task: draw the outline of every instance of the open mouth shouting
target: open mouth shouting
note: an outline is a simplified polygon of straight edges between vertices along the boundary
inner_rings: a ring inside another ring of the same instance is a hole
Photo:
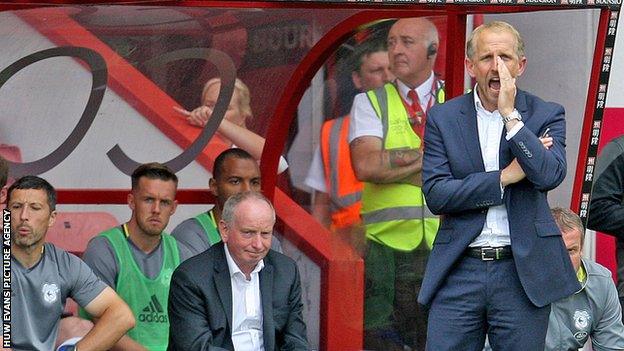
[[[492,90],[496,92],[500,91],[500,77],[493,77],[489,79],[488,83],[488,87]]]

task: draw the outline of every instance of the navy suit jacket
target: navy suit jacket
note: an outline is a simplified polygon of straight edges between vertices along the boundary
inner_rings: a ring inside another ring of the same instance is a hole
[[[224,252],[225,246],[221,241],[204,252],[185,261],[175,271],[171,281],[168,308],[170,327],[169,350],[189,351],[202,350],[234,350],[231,338],[232,328],[232,290],[229,270]],[[271,249],[264,259],[265,266],[259,273],[260,286],[263,314],[263,336],[265,350],[308,350],[306,329],[302,316],[301,288],[299,275],[295,262],[291,259]]]
[[[505,204],[508,214],[513,259],[522,285],[527,296],[534,305],[541,307],[561,298],[571,295],[580,288],[559,230],[551,214],[547,200],[547,191],[557,187],[564,179],[566,173],[564,108],[558,104],[546,102],[531,94],[518,90],[514,105],[522,116],[524,125],[510,141],[505,140],[506,130],[502,132],[499,153],[499,165],[501,171],[516,157],[526,175],[522,181],[507,186],[501,194],[500,171],[486,172],[481,155],[473,93],[462,95],[443,104],[434,106],[428,113],[424,139],[425,143],[423,166],[423,189],[428,206],[432,212],[443,216],[428,262],[418,302],[428,306],[448,275],[469,245],[481,233],[489,207]],[[549,135],[554,138],[554,145],[547,151],[537,137],[550,127]]]

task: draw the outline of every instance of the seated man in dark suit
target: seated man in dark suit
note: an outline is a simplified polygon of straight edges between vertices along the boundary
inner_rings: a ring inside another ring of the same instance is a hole
[[[308,350],[306,329],[302,316],[301,287],[298,270],[293,260],[270,249],[275,218],[275,212],[270,202],[258,192],[245,192],[231,196],[225,203],[219,225],[222,241],[200,254],[182,263],[174,272],[171,282],[168,307],[170,323],[169,350],[275,350]]]

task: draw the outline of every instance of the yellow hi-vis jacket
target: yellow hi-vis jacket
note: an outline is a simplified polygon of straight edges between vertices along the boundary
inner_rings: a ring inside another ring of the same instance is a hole
[[[408,184],[393,183],[387,184],[378,184],[365,182],[362,197],[362,206],[361,215],[365,225],[367,238],[374,241],[400,251],[411,251],[419,247],[424,239],[430,250],[439,226],[439,219],[427,208],[421,187]],[[414,131],[409,121],[406,109],[395,85],[388,83],[384,87],[369,91],[367,95],[377,115],[381,120],[383,127],[383,146],[385,150],[400,149],[417,149],[421,147],[422,140]],[[437,80],[438,84],[434,88],[435,103],[444,103],[443,81]]]

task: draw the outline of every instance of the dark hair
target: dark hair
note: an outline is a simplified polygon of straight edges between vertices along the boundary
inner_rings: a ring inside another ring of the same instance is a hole
[[[166,166],[160,163],[156,162],[149,163],[143,164],[136,168],[131,176],[132,191],[137,189],[140,178],[145,177],[149,179],[157,179],[165,181],[173,181],[177,187],[178,182],[178,178],[172,170]]]
[[[4,187],[7,183],[8,177],[8,164],[6,160],[1,156],[0,157],[0,188]]]
[[[230,158],[247,159],[251,160],[255,162],[256,160],[246,151],[242,149],[238,148],[231,148],[224,151],[218,155],[214,162],[213,171],[213,179],[219,179],[223,170],[223,165],[226,160]]]
[[[26,175],[16,180],[9,188],[7,192],[7,205],[10,201],[11,195],[14,190],[21,190],[30,189],[43,190],[46,192],[49,206],[51,211],[55,211],[57,200],[57,196],[56,192],[54,188],[49,182],[44,179],[37,176],[30,175]]]
[[[352,55],[350,58],[349,62],[352,72],[360,72],[361,67],[366,57],[371,54],[382,51],[387,51],[387,41],[383,38],[379,37],[375,37],[367,40],[356,46]]]
[[[582,221],[578,215],[569,209],[560,207],[556,207],[551,209],[551,213],[558,227],[563,231],[567,231],[576,229],[580,231],[581,235],[581,246],[583,246],[585,234],[585,230]]]

